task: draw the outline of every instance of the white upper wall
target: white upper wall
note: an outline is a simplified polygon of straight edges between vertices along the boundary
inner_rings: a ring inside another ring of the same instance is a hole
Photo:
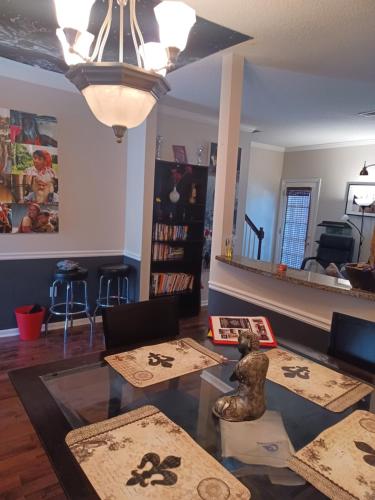
[[[275,241],[275,235],[278,217],[280,185],[283,167],[284,155],[284,151],[265,145],[252,143],[251,147],[249,171],[247,186],[246,207],[246,213],[258,228],[263,227],[265,234],[262,246],[262,251],[261,260],[268,261],[272,261],[273,257]]]
[[[375,182],[375,169],[369,169],[369,177],[358,176],[364,162],[375,163],[375,145],[344,147],[289,152],[285,153],[285,160],[282,178],[287,179],[322,178],[317,222],[324,220],[339,220],[345,212],[347,187],[348,182]],[[365,237],[361,254],[361,260],[367,260],[369,255],[371,235],[375,225],[375,218],[366,217],[364,223],[364,231]],[[361,221],[359,216],[351,216],[351,220],[359,226]],[[353,229],[353,236],[357,239],[358,234]]]
[[[5,60],[0,60],[0,107],[10,108],[22,111],[55,116],[58,121],[58,146],[60,170],[59,175],[60,204],[59,208],[60,230],[58,234],[22,234],[0,235],[0,258],[13,258],[54,255],[58,256],[81,255],[121,254],[123,250],[124,234],[125,181],[126,167],[124,146],[116,144],[112,130],[99,123],[93,116],[83,98],[78,92],[72,92],[70,84],[65,87],[64,76]]]

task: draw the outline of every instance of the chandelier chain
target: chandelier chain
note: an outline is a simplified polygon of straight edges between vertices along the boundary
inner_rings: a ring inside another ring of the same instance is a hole
[[[124,3],[119,3],[120,16],[119,31],[119,62],[123,64],[124,56],[123,58],[124,50]]]

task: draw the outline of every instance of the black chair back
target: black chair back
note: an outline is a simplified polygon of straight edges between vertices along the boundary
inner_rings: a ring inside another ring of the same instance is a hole
[[[301,267],[302,271],[304,269],[307,262],[311,260],[316,260],[325,270],[331,262],[335,263],[338,268],[347,263],[352,262],[354,246],[354,238],[350,236],[334,235],[323,233],[320,237],[318,244],[317,255],[314,257],[308,257],[303,260]]]
[[[375,373],[375,322],[370,321],[335,312],[333,312],[330,339],[330,345],[327,353],[332,356],[371,372]]]
[[[146,344],[154,341],[175,338],[179,335],[179,322],[177,297],[164,297],[136,303],[123,304],[109,308],[103,308],[103,325],[106,349],[110,350],[131,345]]]

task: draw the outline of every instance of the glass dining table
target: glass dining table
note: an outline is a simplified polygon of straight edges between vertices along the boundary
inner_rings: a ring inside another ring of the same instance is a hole
[[[361,409],[375,412],[375,391],[341,413],[334,413],[268,380],[265,387],[267,407],[266,414],[258,421],[240,424],[221,422],[212,414],[212,407],[217,398],[234,390],[237,384],[229,380],[239,353],[234,346],[216,346],[207,340],[203,345],[234,361],[189,374],[141,389],[134,387],[104,361],[104,351],[48,364],[12,371],[9,375],[52,464],[67,497],[74,499],[98,498],[92,486],[85,476],[65,443],[65,437],[70,430],[102,421],[145,405],[153,405],[186,431],[194,440],[250,489],[252,499],[321,499],[326,497],[303,479],[286,467],[286,463],[291,454],[311,442],[319,433],[342,420],[356,409]]]

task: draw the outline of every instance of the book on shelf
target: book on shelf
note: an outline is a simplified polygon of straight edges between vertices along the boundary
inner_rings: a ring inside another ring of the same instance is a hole
[[[162,243],[154,243],[152,249],[152,261],[170,261],[183,260],[184,256],[184,247],[172,246]]]
[[[188,233],[188,225],[171,225],[159,223],[155,223],[153,227],[153,239],[161,241],[171,241],[186,240]]]
[[[194,281],[194,276],[190,274],[182,273],[152,273],[151,278],[151,295],[155,296],[156,295],[170,294],[178,292],[191,291],[193,287]]]
[[[260,344],[263,347],[275,347],[277,344],[272,328],[267,318],[260,316],[254,317],[232,316],[210,316],[209,319],[211,335],[213,343],[218,344],[238,344],[238,337],[242,330],[250,330],[258,335]]]

